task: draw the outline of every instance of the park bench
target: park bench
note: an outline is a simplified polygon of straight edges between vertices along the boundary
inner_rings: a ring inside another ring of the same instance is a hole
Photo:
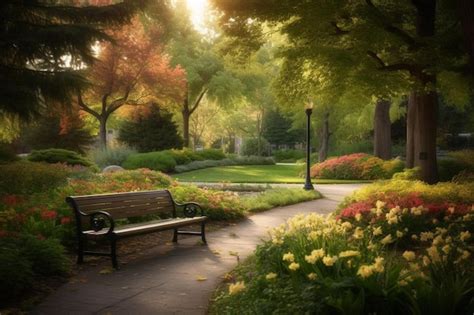
[[[67,197],[66,201],[73,209],[75,214],[78,246],[77,251],[77,264],[83,263],[84,255],[107,256],[111,257],[113,267],[118,268],[116,244],[119,239],[136,235],[166,230],[174,230],[173,242],[177,242],[179,234],[201,236],[203,242],[206,243],[205,232],[205,223],[207,218],[198,204],[193,202],[181,204],[176,203],[168,190],[157,190],[151,191],[133,192]],[[110,252],[86,251],[87,240],[97,240],[106,238],[110,243]],[[180,230],[183,226],[200,224],[200,231],[188,231]],[[128,221],[148,221],[134,224],[116,224],[123,220]]]

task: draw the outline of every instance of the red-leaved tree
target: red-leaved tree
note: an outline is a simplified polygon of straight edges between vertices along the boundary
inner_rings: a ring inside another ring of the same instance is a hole
[[[136,106],[148,104],[152,102],[165,103],[173,103],[181,98],[185,83],[184,71],[178,66],[173,68],[169,62],[169,56],[164,53],[159,30],[148,29],[146,32],[140,21],[136,19],[129,25],[125,26],[118,30],[112,30],[107,33],[114,39],[113,43],[102,43],[98,48],[98,60],[89,70],[88,78],[92,84],[89,89],[78,91],[77,101],[81,109],[93,116],[99,121],[99,134],[101,148],[107,148],[107,122],[110,116],[120,108],[127,105]]]

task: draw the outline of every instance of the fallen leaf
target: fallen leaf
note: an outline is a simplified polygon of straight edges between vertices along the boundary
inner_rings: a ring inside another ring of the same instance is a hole
[[[99,274],[104,275],[113,273],[113,269],[109,267],[107,267],[99,271]]]
[[[207,277],[199,275],[196,277],[197,282],[198,281],[206,281],[207,279]]]

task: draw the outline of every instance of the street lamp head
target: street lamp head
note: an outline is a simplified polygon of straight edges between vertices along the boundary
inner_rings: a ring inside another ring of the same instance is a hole
[[[312,110],[314,105],[312,101],[310,100],[308,100],[305,104],[305,108],[306,110],[310,109]]]

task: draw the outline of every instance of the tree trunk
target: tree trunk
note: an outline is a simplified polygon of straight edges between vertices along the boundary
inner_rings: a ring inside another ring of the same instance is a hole
[[[102,115],[99,120],[99,144],[101,149],[106,150],[107,148],[107,127],[106,129],[107,119],[108,117],[104,115]]]
[[[407,107],[406,126],[406,168],[414,168],[414,153],[415,147],[414,143],[415,135],[415,129],[416,107],[416,92],[412,91],[409,96]]]
[[[327,159],[329,143],[330,132],[329,131],[329,113],[325,113],[323,123],[321,130],[320,141],[321,141],[319,151],[319,161],[320,163],[326,160]]]
[[[436,183],[438,179],[437,166],[436,146],[437,126],[437,97],[436,92],[426,93],[428,92],[417,92],[415,99],[416,99],[415,137],[414,142],[415,146],[414,155],[414,165],[420,167],[422,180],[430,184]]]
[[[436,149],[437,123],[437,114],[438,108],[437,99],[437,95],[434,89],[436,82],[436,76],[428,73],[423,69],[413,74],[414,78],[421,84],[423,88],[417,91],[415,98],[416,109],[414,147],[414,165],[420,167],[421,171],[421,179],[430,184],[436,183],[438,179]],[[436,1],[430,0],[412,0],[413,5],[417,8],[417,35],[428,40],[435,35],[436,5]]]
[[[189,148],[190,140],[189,130],[190,116],[191,114],[189,108],[189,104],[186,96],[186,98],[184,101],[182,113],[183,123],[183,146],[187,148]]]
[[[386,100],[379,99],[376,104],[374,119],[374,155],[384,160],[388,160],[391,159],[391,131],[390,110],[391,102]]]

